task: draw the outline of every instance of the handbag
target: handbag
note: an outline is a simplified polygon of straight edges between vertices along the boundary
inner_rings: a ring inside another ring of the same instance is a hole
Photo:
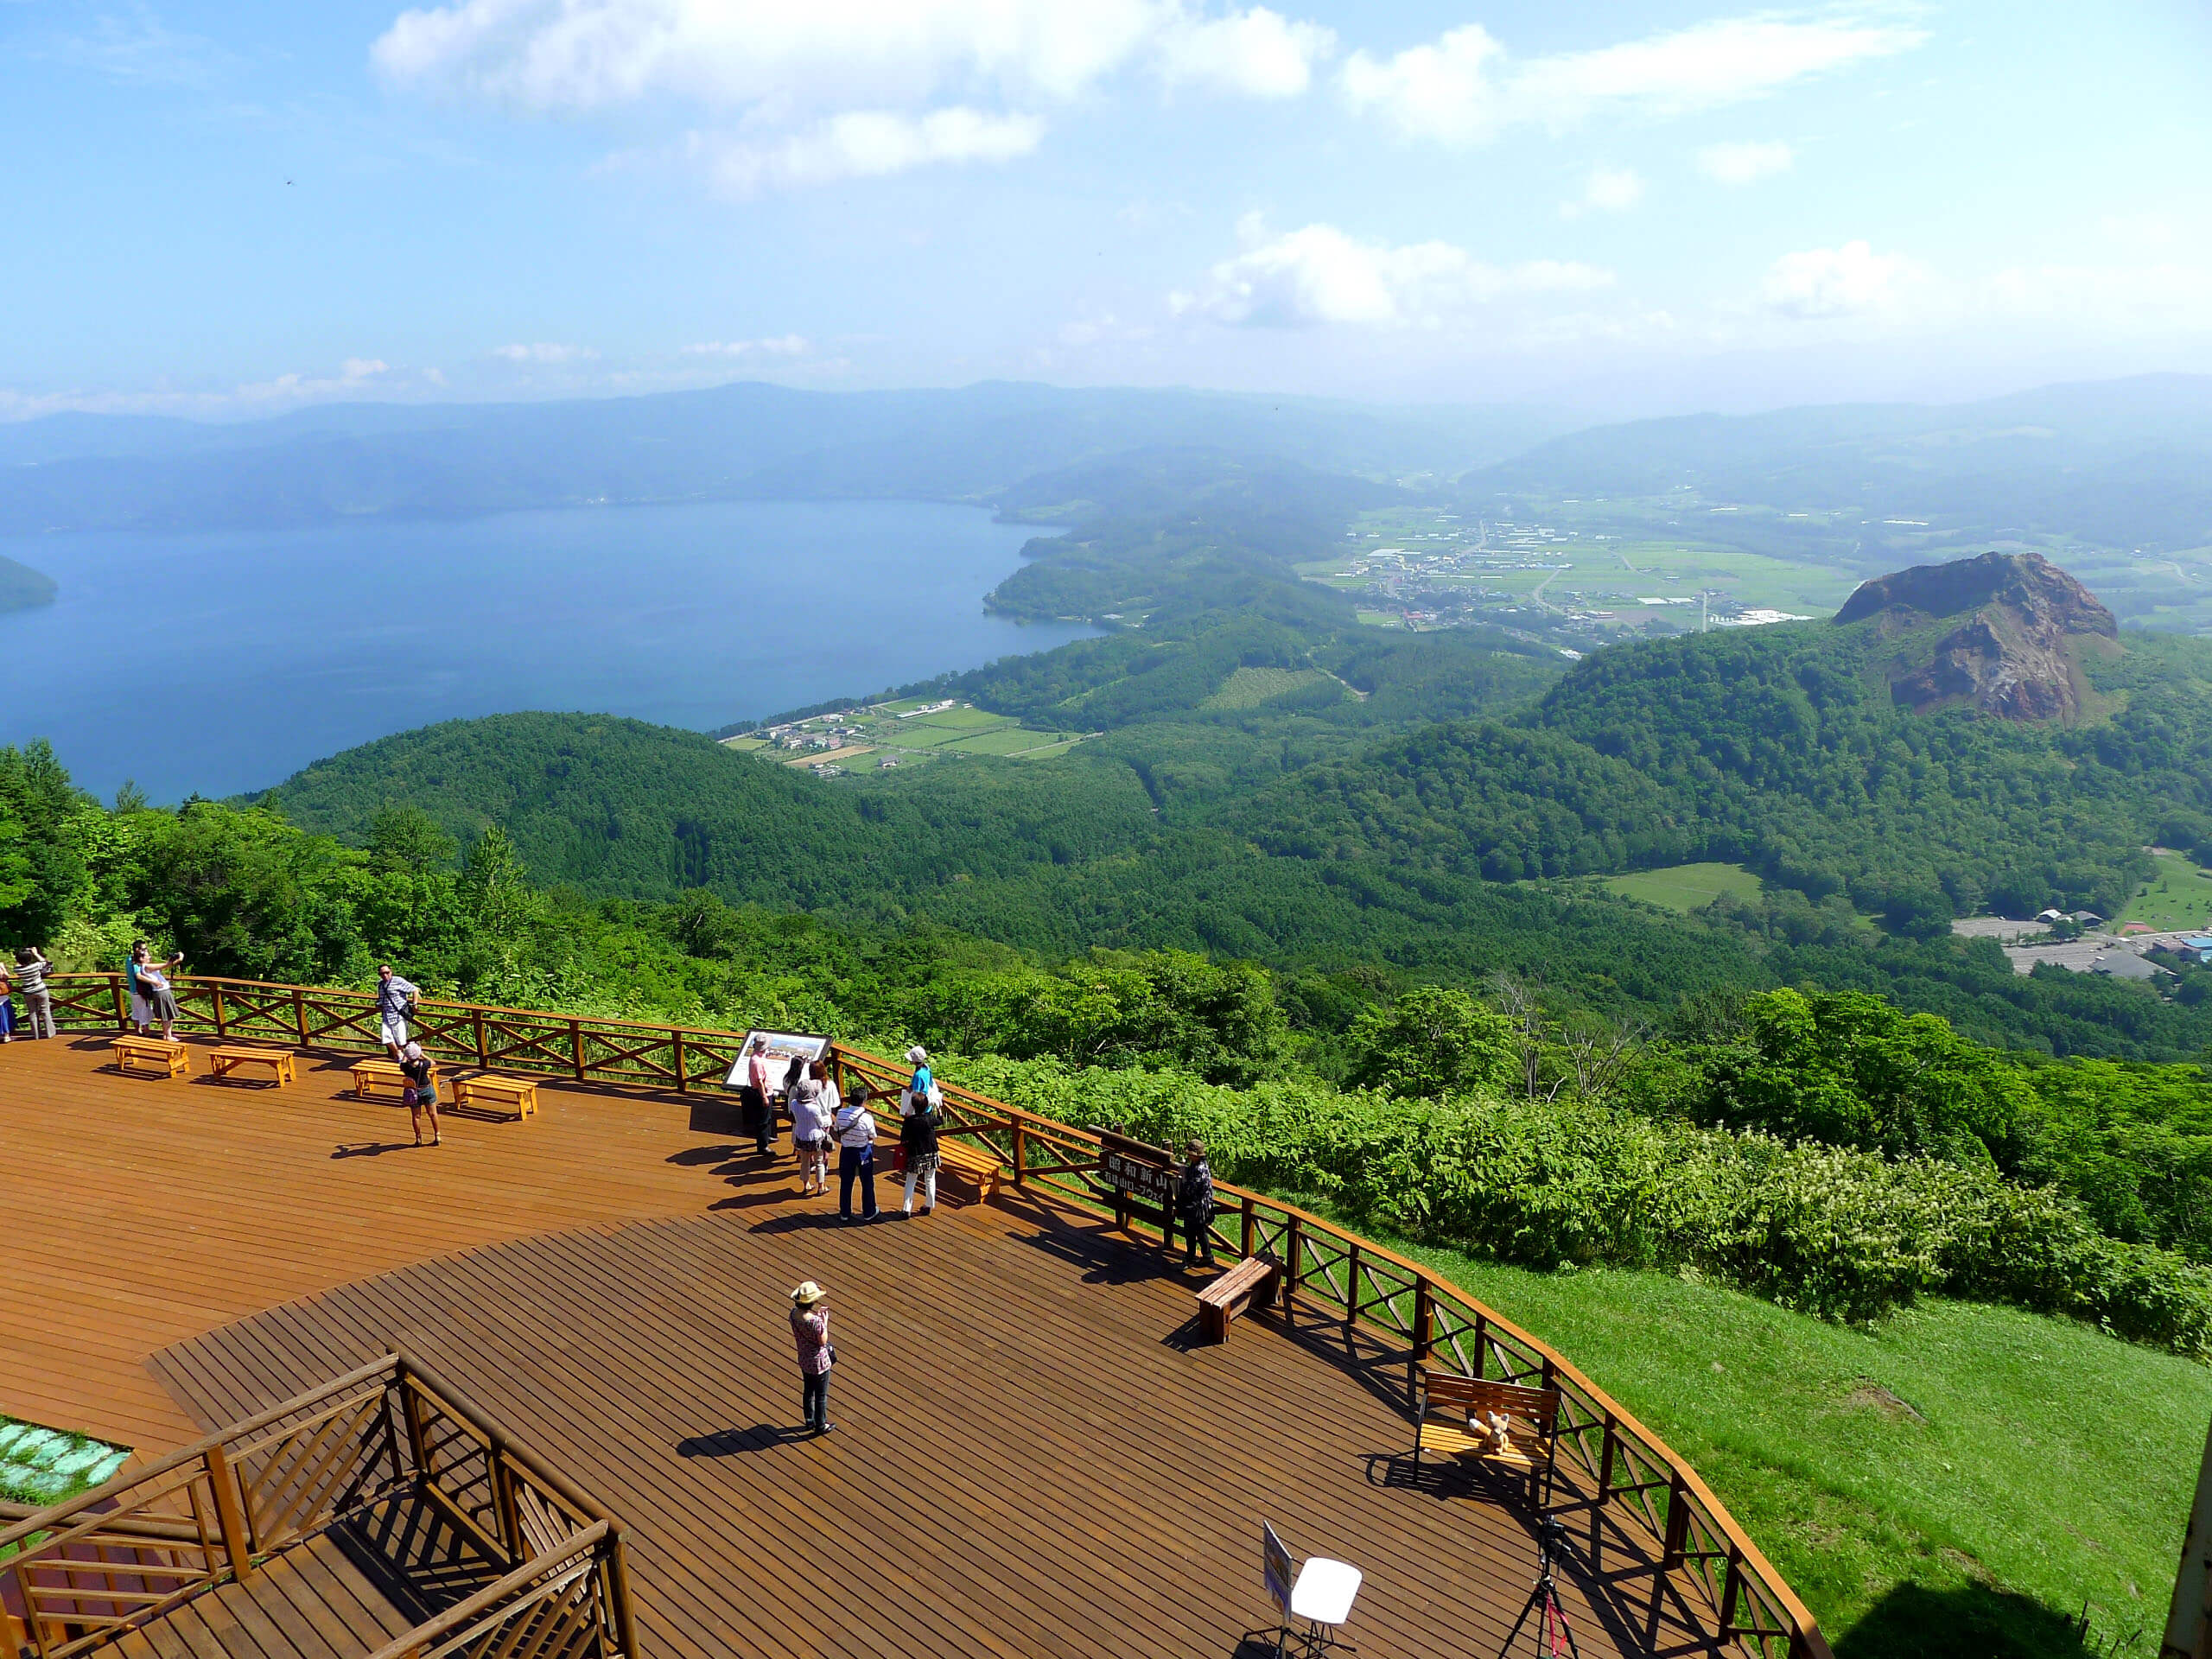
[[[907,1166],[907,1152],[906,1147],[902,1144],[896,1148],[893,1163],[894,1173],[902,1175],[906,1173]]]

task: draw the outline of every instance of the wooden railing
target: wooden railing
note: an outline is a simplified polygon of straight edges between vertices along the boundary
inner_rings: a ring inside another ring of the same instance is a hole
[[[0,1651],[41,1659],[71,1659],[111,1644],[203,1592],[254,1574],[266,1560],[375,1504],[408,1494],[420,1497],[505,1577],[466,1603],[388,1646],[391,1656],[500,1650],[509,1659],[629,1659],[635,1652],[620,1527],[602,1510],[414,1361],[392,1354],[69,1501],[16,1519],[0,1533]]]
[[[1559,1389],[1562,1401],[1557,1438],[1561,1465],[1579,1471],[1587,1498],[1587,1551],[1595,1569],[1608,1526],[1625,1522],[1658,1545],[1646,1612],[1646,1643],[1655,1644],[1671,1595],[1675,1615],[1722,1647],[1739,1643],[1766,1659],[1830,1659],[1830,1650],[1813,1617],[1691,1467],[1563,1357],[1427,1268],[1319,1216],[1263,1194],[1217,1181],[1212,1235],[1216,1247],[1230,1255],[1264,1257],[1281,1267],[1283,1306],[1315,1305],[1336,1313],[1348,1334],[1357,1327],[1403,1347],[1409,1399],[1422,1364],[1475,1376]],[[1132,1232],[1149,1224],[1101,1179],[1098,1135],[942,1082],[947,1131],[992,1150],[1014,1186],[1106,1214]],[[897,1091],[908,1079],[908,1071],[863,1050],[835,1046],[842,1083],[865,1078],[872,1091]]]
[[[1258,1192],[1217,1182],[1214,1241],[1227,1254],[1264,1256],[1281,1266],[1284,1301],[1333,1310],[1348,1336],[1357,1329],[1402,1348],[1409,1391],[1423,1363],[1503,1381],[1535,1382],[1560,1389],[1560,1453],[1589,1491],[1588,1548],[1595,1563],[1607,1525],[1632,1527],[1656,1546],[1646,1627],[1654,1639],[1668,1608],[1721,1646],[1739,1643],[1764,1659],[1829,1659],[1829,1649],[1812,1616],[1687,1462],[1558,1353],[1425,1267],[1312,1213]],[[721,1084],[739,1055],[742,1034],[423,1000],[416,1025],[426,1049],[443,1059],[601,1084],[689,1090]],[[948,1084],[946,1132],[992,1151],[1016,1187],[1107,1214],[1133,1231],[1147,1224],[1099,1179],[1099,1138],[1086,1131]],[[195,977],[178,981],[181,1027],[188,1031],[345,1050],[380,1048],[373,996],[367,993]],[[127,1014],[121,976],[72,974],[51,978],[57,1023],[72,1029],[120,1028]],[[842,1082],[865,1077],[873,1090],[894,1094],[908,1073],[883,1058],[841,1044],[832,1051]]]

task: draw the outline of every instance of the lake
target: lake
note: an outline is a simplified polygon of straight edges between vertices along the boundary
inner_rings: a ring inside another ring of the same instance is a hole
[[[259,789],[345,747],[437,721],[526,709],[602,711],[702,730],[1057,645],[1089,632],[1077,626],[1023,625],[983,613],[982,596],[1014,570],[1033,529],[996,524],[982,510],[931,504],[750,502],[530,512],[456,522],[371,522],[294,532],[68,535],[0,541],[0,552],[54,575],[60,588],[54,605],[0,615],[0,745],[48,737],[78,784],[107,798],[128,779],[159,803]]]

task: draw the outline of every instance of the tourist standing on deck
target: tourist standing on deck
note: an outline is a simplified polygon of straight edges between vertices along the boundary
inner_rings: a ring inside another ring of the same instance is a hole
[[[802,1197],[827,1192],[828,1151],[836,1106],[834,1092],[819,1077],[805,1075],[794,1083],[787,1096],[787,1107],[792,1121],[792,1134],[802,1178]]]
[[[833,1130],[840,1147],[840,1198],[841,1221],[851,1222],[853,1187],[856,1178],[861,1185],[863,1202],[861,1219],[868,1223],[876,1219],[878,1211],[874,1187],[874,1153],[877,1138],[873,1113],[864,1098],[842,1103],[833,1116]]]
[[[755,1136],[757,1150],[764,1154],[768,1151],[766,1126],[772,1120],[770,1064],[766,1055],[767,1039],[756,1034],[749,1046],[745,1075],[747,1079],[741,1088],[743,1131]]]
[[[939,1156],[940,1112],[931,1090],[909,1090],[902,1103],[901,1142],[905,1167],[903,1216],[912,1217],[918,1184],[925,1194],[925,1215],[934,1213]]]
[[[1202,1141],[1193,1139],[1187,1144],[1185,1162],[1179,1174],[1174,1204],[1185,1231],[1185,1266],[1198,1266],[1202,1255],[1205,1265],[1214,1265],[1210,1228],[1215,1205],[1213,1185]],[[1172,1237],[1164,1241],[1172,1246]]]
[[[179,951],[158,965],[151,963],[149,945],[142,939],[133,946],[134,1013],[142,1035],[149,1024],[159,1021],[164,1041],[174,1041],[174,1027],[179,1014],[167,971],[181,965],[184,957]]]
[[[12,1041],[15,1018],[11,996],[12,988],[6,963],[0,961],[0,1045]]]
[[[388,963],[378,967],[378,984],[376,996],[383,1039],[394,1062],[401,1060],[409,1042],[408,1020],[415,1014],[420,995],[416,986],[396,975]]]
[[[435,1076],[435,1062],[427,1056],[418,1042],[410,1041],[403,1051],[399,1064],[404,1081],[403,1097],[410,1110],[415,1146],[423,1146],[422,1130],[425,1114],[428,1117],[433,1147],[442,1146]]]
[[[811,1280],[801,1283],[791,1294],[791,1320],[801,1375],[804,1426],[816,1435],[826,1434],[833,1428],[828,1419],[829,1387],[836,1354],[830,1339],[830,1312],[825,1291]]]
[[[26,945],[16,952],[16,980],[24,1004],[24,1012],[31,1038],[54,1038],[56,1034],[50,991],[45,979],[52,966],[38,948]]]

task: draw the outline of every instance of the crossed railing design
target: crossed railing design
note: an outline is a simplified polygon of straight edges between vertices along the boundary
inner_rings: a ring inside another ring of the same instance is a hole
[[[1333,1310],[1344,1325],[1403,1345],[1409,1397],[1421,1364],[1560,1389],[1559,1452],[1561,1466],[1579,1471],[1589,1493],[1588,1546],[1593,1562],[1606,1545],[1605,1528],[1629,1525],[1659,1545],[1646,1616],[1653,1641],[1667,1611],[1719,1645],[1740,1644],[1763,1659],[1831,1659],[1815,1618],[1691,1467],[1556,1351],[1420,1264],[1313,1214],[1258,1192],[1217,1182],[1214,1243],[1229,1255],[1266,1257],[1281,1268],[1283,1300]],[[742,1034],[423,1000],[415,1023],[426,1049],[442,1059],[591,1084],[689,1090],[720,1084],[741,1053]],[[1149,1224],[1100,1178],[1100,1142],[1095,1134],[946,1084],[946,1132],[993,1153],[1014,1186],[1107,1213],[1133,1232]],[[177,983],[181,1029],[228,1038],[258,1038],[340,1050],[380,1048],[373,997],[365,993],[193,976]],[[54,976],[56,1022],[72,1029],[120,1028],[128,1012],[120,975]],[[841,1076],[893,1096],[908,1074],[884,1058],[839,1043],[831,1051]]]
[[[596,1504],[409,1357],[392,1354],[75,1498],[17,1518],[0,1534],[0,1652],[38,1659],[71,1659],[111,1645],[206,1592],[250,1578],[274,1556],[403,1494],[420,1497],[505,1576],[463,1602],[385,1646],[375,1659],[426,1659],[454,1652],[485,1659],[630,1659],[635,1653],[620,1528]]]

